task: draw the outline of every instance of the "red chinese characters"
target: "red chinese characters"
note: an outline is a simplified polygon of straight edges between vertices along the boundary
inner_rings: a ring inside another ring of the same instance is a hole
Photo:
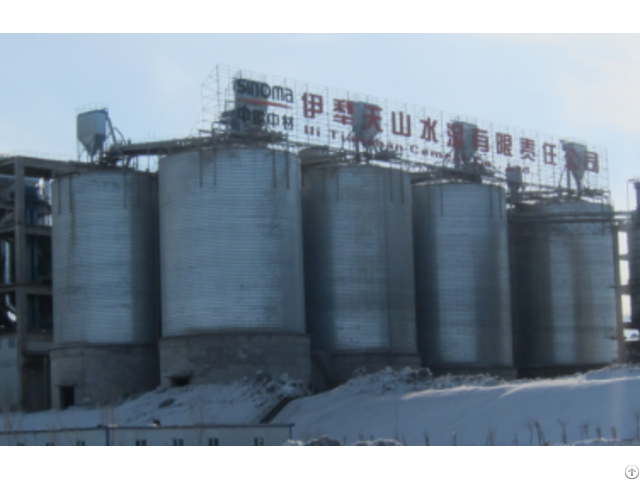
[[[316,116],[316,114],[322,114],[324,110],[323,105],[323,97],[320,95],[308,93],[304,93],[302,96],[303,104],[303,117],[308,118],[314,119]]]
[[[334,99],[334,103],[333,112],[334,112],[333,121],[339,123],[343,125],[351,125],[353,122],[353,102],[348,100],[338,99]]]
[[[460,149],[464,148],[464,128],[462,124],[456,123],[447,123],[447,129],[448,141],[447,146],[456,149]]]
[[[535,161],[536,159],[535,141],[532,139],[522,137],[520,140],[520,155],[521,159],[526,160]]]
[[[465,138],[467,138],[467,142],[472,142],[473,149],[485,153],[489,152],[489,139],[487,131],[477,128],[472,128],[468,124],[453,122],[455,123],[447,123],[447,129],[448,141],[447,146],[452,147],[455,149],[465,149]],[[468,147],[472,145],[466,145]]]
[[[512,157],[512,148],[513,140],[511,134],[501,133],[496,133],[496,153],[502,155]]]
[[[543,158],[544,164],[552,165],[556,165],[555,161],[557,154],[555,150],[557,146],[555,144],[547,143],[543,143]]]
[[[432,120],[431,118],[427,118],[427,120],[420,120],[423,126],[422,133],[420,138],[426,141],[438,142],[435,129],[437,124],[437,120]]]
[[[382,128],[380,124],[381,120],[381,113],[382,109],[374,105],[364,104],[363,107],[364,130],[374,129],[378,132],[382,132]]]
[[[392,112],[392,133],[395,135],[410,137],[411,135],[411,116],[402,112]]]
[[[485,153],[489,151],[489,142],[488,131],[479,129],[473,129],[473,135],[474,147],[479,151]]]

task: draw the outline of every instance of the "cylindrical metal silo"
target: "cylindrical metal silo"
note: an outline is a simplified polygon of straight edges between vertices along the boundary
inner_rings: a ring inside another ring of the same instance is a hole
[[[514,352],[517,368],[522,375],[565,373],[609,364],[617,359],[615,279],[613,253],[613,237],[611,227],[612,206],[575,200],[516,206],[510,217],[510,240],[514,343]]]
[[[515,376],[513,365],[507,222],[505,192],[501,187],[477,183],[416,184],[413,189],[413,223],[416,277],[416,311],[418,330],[418,344],[424,365],[437,373],[487,372],[509,377]]]
[[[640,183],[637,182],[634,184],[636,192],[636,211],[632,214],[627,233],[627,239],[629,262],[629,282],[630,292],[632,328],[640,328]]]
[[[309,375],[309,357],[308,338],[305,333],[302,252],[299,159],[290,152],[265,148],[221,146],[213,149],[196,150],[160,158],[159,170],[160,229],[162,284],[163,338],[160,344],[161,374],[164,383],[224,381],[243,377],[265,369],[274,374],[285,372],[306,381]]]
[[[72,403],[95,403],[108,401],[115,396],[148,390],[158,385],[158,366],[156,342],[159,335],[159,297],[157,231],[157,181],[151,174],[125,169],[110,169],[62,176],[55,180],[52,187],[52,254],[54,314],[54,349],[51,353],[52,390],[66,389],[66,400],[54,395],[54,405],[65,407]],[[75,389],[72,396],[68,388]]]
[[[411,191],[409,174],[400,170],[365,164],[325,165],[305,168],[303,172],[303,218],[307,322],[314,351],[330,356],[331,381],[338,382],[348,379],[354,370],[361,366],[374,369],[386,366],[418,365],[419,361],[416,347],[413,263],[411,227]]]

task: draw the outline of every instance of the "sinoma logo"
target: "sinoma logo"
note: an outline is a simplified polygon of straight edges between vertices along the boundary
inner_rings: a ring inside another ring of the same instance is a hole
[[[640,477],[640,467],[639,469],[637,465],[627,465],[627,468],[624,469],[624,475],[627,479],[628,480],[638,480]]]
[[[271,106],[283,108],[291,108],[289,104],[293,103],[293,92],[290,88],[286,88],[281,86],[271,86],[267,83],[244,79],[238,79],[234,80],[235,101],[260,106]]]

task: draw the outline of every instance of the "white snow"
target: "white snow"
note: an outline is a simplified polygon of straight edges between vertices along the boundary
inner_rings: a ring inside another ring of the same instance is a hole
[[[116,424],[123,426],[149,426],[156,422],[163,426],[210,424],[256,424],[285,396],[299,396],[307,393],[298,382],[294,381],[285,375],[274,378],[258,373],[256,379],[237,382],[229,384],[201,385],[167,388],[160,388],[127,401],[98,408],[73,407],[62,411],[53,410],[26,414],[4,414],[0,416],[0,431],[13,430],[37,430],[84,427],[96,427],[97,425]]]
[[[632,445],[640,433],[640,367],[625,365],[554,379],[522,380],[507,382],[486,375],[432,377],[427,369],[393,371],[389,368],[373,374],[362,375],[331,391],[293,400],[271,423],[294,423],[294,439],[288,445],[339,443],[353,445],[391,445],[399,443],[411,445],[510,445],[567,444],[584,445]],[[176,425],[257,423],[284,397],[306,395],[301,385],[285,376],[274,378],[261,374],[254,379],[223,385],[206,385],[159,389],[113,406],[91,409],[76,407],[63,411],[51,411],[28,414],[2,414],[0,430],[36,430],[95,426],[101,424],[140,426],[158,422],[164,426]]]
[[[395,439],[409,445],[459,445],[562,444],[564,440],[562,432],[564,424],[567,444],[600,437],[623,439],[636,439],[636,414],[640,418],[640,367],[621,366],[555,379],[506,382],[485,376],[468,376],[429,378],[424,371],[406,370],[397,373],[390,369],[356,378],[332,391],[293,401],[275,418],[274,422],[294,422],[294,438],[305,441],[326,434],[346,444],[378,438]]]

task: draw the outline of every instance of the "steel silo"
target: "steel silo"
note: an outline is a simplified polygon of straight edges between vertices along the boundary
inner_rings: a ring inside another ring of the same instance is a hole
[[[52,246],[53,256],[54,340],[57,345],[73,343],[103,344],[153,343],[159,335],[157,232],[155,180],[150,174],[128,170],[107,170],[60,177],[53,184],[53,211]]]
[[[150,174],[126,169],[110,169],[60,176],[52,184],[52,241],[54,348],[50,351],[53,406],[63,408],[79,404],[89,405],[110,402],[122,396],[146,391],[158,386],[158,362],[156,342],[159,335],[159,297],[157,231],[157,185],[155,177]]]
[[[510,218],[510,246],[515,359],[517,368],[524,374],[564,372],[609,364],[617,359],[615,280],[611,223],[612,209],[609,205],[578,200],[517,206]]]
[[[400,170],[365,164],[326,165],[306,168],[303,172],[303,204],[306,302],[308,326],[314,349],[333,355],[334,374],[337,381],[346,379],[359,364],[378,368],[376,363],[396,365],[417,362],[411,222],[411,191],[409,174]]]
[[[417,185],[413,189],[413,221],[416,279],[416,310],[418,330],[418,344],[424,365],[438,372],[486,371],[506,376],[514,376],[513,364],[507,223],[505,191],[499,186],[476,183],[438,183]]]
[[[217,148],[190,151],[161,158],[159,165],[159,183],[163,337],[160,347],[162,376],[167,379],[195,382],[230,379],[252,374],[261,368],[276,372],[285,371],[299,377],[308,377],[308,339],[305,335],[299,161],[297,156],[287,151],[247,146],[221,146]],[[199,347],[211,349],[221,341],[227,349],[217,348],[208,358],[194,358]],[[205,342],[195,348],[194,341]],[[296,355],[306,357],[298,362]]]
[[[634,185],[636,190],[636,208],[631,217],[627,234],[627,240],[629,260],[629,280],[631,307],[631,319],[633,328],[640,328],[640,183],[636,182]]]

